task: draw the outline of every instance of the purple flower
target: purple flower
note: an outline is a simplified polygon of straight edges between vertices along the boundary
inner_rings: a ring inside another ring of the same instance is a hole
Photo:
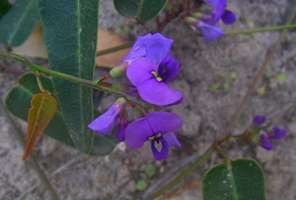
[[[155,160],[162,160],[167,158],[170,146],[180,147],[181,145],[176,136],[176,132],[180,129],[182,125],[182,121],[176,114],[167,112],[151,112],[144,117],[134,121],[128,125],[125,131],[125,142],[129,148],[141,148],[146,141],[150,141],[151,149]]]
[[[88,126],[88,128],[95,132],[99,134],[106,135],[112,134],[112,130],[116,124],[118,126],[117,138],[121,141],[124,139],[124,135],[122,135],[123,129],[127,126],[127,122],[124,118],[120,117],[120,115],[126,102],[126,100],[122,98],[119,98],[115,103],[110,106],[108,110],[91,122]]]
[[[275,125],[272,129],[272,131],[268,133],[261,134],[260,139],[260,146],[267,150],[272,150],[274,140],[275,141],[280,140],[284,138],[287,134],[287,130],[285,129],[280,128],[276,126]]]
[[[127,69],[127,76],[131,83],[136,87],[141,98],[145,101],[152,104],[160,106],[164,106],[174,104],[180,102],[182,99],[182,93],[179,91],[169,87],[167,83],[172,80],[176,78],[180,70],[180,66],[176,59],[168,55],[159,65],[157,65],[147,58],[141,58],[136,60],[131,63]]]
[[[231,11],[226,9],[227,5],[227,0],[205,0],[205,2],[210,8],[210,12],[209,14],[205,14],[203,15],[201,20],[196,21],[195,26],[200,29],[204,38],[208,41],[214,40],[224,35],[224,33],[222,29],[217,26],[217,23],[222,19],[223,23],[227,25],[233,24],[236,20],[236,18],[235,14]]]
[[[170,52],[173,42],[173,40],[165,37],[159,33],[151,34],[150,33],[143,36],[138,37],[135,43],[128,54],[124,59],[124,62],[130,63],[140,58],[147,58],[156,65],[158,65],[167,57]]]
[[[263,124],[263,122],[264,124],[266,120],[266,116],[262,115],[256,115],[253,119],[253,124],[257,126],[259,126]]]

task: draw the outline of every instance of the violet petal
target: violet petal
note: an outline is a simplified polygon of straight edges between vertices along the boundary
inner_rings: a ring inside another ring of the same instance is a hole
[[[115,122],[119,113],[120,113],[121,109],[119,105],[113,104],[107,111],[98,117],[89,124],[88,127],[89,128],[94,131],[100,134],[106,135],[107,134],[111,134],[112,129]]]
[[[125,130],[125,142],[129,148],[141,148],[145,141],[146,141],[150,138],[149,137],[153,135],[153,132],[150,127],[146,119],[144,118],[142,118],[138,119],[129,124]]]
[[[141,58],[134,61],[129,65],[127,69],[126,74],[131,83],[135,86],[138,86],[144,82],[152,78],[153,78],[152,71],[157,71],[158,69],[158,67],[152,63],[149,59],[145,58]]]
[[[223,20],[224,24],[229,25],[235,23],[236,19],[236,15],[231,11],[229,10],[225,10],[225,11],[222,16],[222,22]]]
[[[172,81],[177,77],[180,72],[180,62],[174,57],[170,55],[168,55],[160,64],[160,65],[158,69],[158,73],[159,75],[165,82]]]
[[[260,146],[267,150],[272,150],[272,143],[268,136],[266,134],[262,134],[260,137]]]
[[[177,132],[180,128],[181,130],[182,122],[182,121],[180,117],[174,113],[170,112],[151,112],[145,116],[151,128],[155,134],[159,133],[166,134],[164,133]]]
[[[166,83],[162,82],[160,82],[154,79],[151,79],[146,81],[137,87],[140,97],[145,101],[151,104],[157,105],[160,106],[165,106],[175,104],[181,101],[183,96],[181,92],[172,88],[169,87]]]
[[[269,136],[270,139],[275,140],[279,140],[283,138],[287,135],[287,130],[285,129],[280,128],[276,126],[275,125],[272,129],[272,132]]]
[[[160,141],[154,141],[156,140],[151,141],[151,150],[153,154],[155,160],[163,160],[167,158],[168,156],[169,148],[167,143],[162,137],[158,140]],[[157,149],[156,144],[158,142],[159,142],[161,146],[161,149]]]
[[[171,133],[167,133],[163,135],[163,137],[168,144],[169,147],[173,146],[177,148],[180,148],[181,147],[181,143],[180,142],[176,136],[176,134],[172,132]]]
[[[253,124],[256,125],[263,125],[261,124],[265,123],[266,119],[266,116],[262,115],[257,115],[255,116],[254,116],[253,120]]]
[[[210,41],[214,40],[224,35],[224,32],[220,28],[213,25],[208,24],[201,21],[200,21],[197,23],[198,29],[199,27],[205,40]]]

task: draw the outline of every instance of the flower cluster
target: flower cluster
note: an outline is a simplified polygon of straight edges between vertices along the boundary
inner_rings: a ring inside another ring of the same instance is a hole
[[[196,18],[192,18],[194,19],[189,21],[192,22],[194,27],[198,28],[201,32],[205,40],[209,41],[214,40],[224,35],[224,33],[222,29],[218,26],[218,23],[221,19],[225,25],[229,25],[233,24],[236,20],[236,15],[231,11],[227,9],[227,0],[204,0],[205,6],[205,12],[201,14],[200,13],[194,14],[196,15],[192,17],[198,17]]]
[[[180,64],[178,60],[171,55],[171,48],[174,41],[158,33],[139,36],[128,54],[123,60],[126,66],[126,75],[128,79],[137,92],[141,99],[147,103],[157,106],[167,106],[176,104],[181,102],[183,96],[181,92],[169,86],[169,83],[176,79],[180,71]],[[126,99],[120,98],[104,113],[89,124],[89,128],[99,134],[111,134],[112,130],[116,130],[116,135],[119,141],[123,141],[131,148],[141,148],[146,141],[150,142],[151,150],[153,155],[156,160],[162,160],[167,158],[170,146],[180,147],[181,145],[176,136],[177,131],[182,127],[182,120],[176,114],[168,112],[154,112],[146,113],[136,120],[129,122],[126,110]]]
[[[266,130],[266,127],[265,129],[264,125],[266,121],[266,116],[262,115],[256,115],[253,119],[253,125],[260,130],[261,135],[260,133],[259,143],[261,147],[267,150],[272,150],[273,144],[275,141],[283,139],[287,134],[287,130],[279,127],[278,126],[274,126],[270,129],[272,130]]]

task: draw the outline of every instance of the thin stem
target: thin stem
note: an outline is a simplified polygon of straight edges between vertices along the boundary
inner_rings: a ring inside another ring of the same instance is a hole
[[[130,43],[126,43],[118,46],[117,46],[106,49],[96,52],[96,56],[99,57],[97,56],[102,56],[104,55],[113,53],[121,50],[126,49],[132,46],[131,45]]]
[[[38,84],[39,89],[41,92],[45,92],[46,90],[44,88],[40,78],[40,74],[38,72],[34,73],[36,74],[37,86]]]
[[[0,52],[0,58],[8,58],[16,60],[20,62],[32,70],[33,72],[43,74],[57,78],[58,78],[86,86],[97,90],[114,94],[125,98],[129,101],[136,103],[138,106],[145,107],[145,105],[141,102],[136,100],[130,96],[121,91],[114,89],[115,88],[106,87],[96,84],[96,82],[85,79],[83,79],[67,74],[49,69],[39,65],[33,64],[25,58],[16,54]]]
[[[35,171],[39,178],[43,186],[47,189],[53,200],[58,200],[60,199],[57,192],[51,184],[49,180],[37,161],[37,160],[34,154],[31,154],[27,162],[26,160],[25,163],[30,164],[31,168]],[[25,142],[24,135],[19,127],[16,123],[12,116],[10,114],[5,107],[1,99],[0,101],[0,110],[3,110],[4,115],[5,115],[8,120],[8,121],[14,129],[15,130],[11,132],[16,135],[15,136],[15,137],[22,147],[23,146],[25,145]]]
[[[273,26],[269,27],[265,27],[249,29],[236,30],[230,31],[225,33],[225,35],[233,35],[244,34],[248,34],[264,32],[281,31],[283,30],[296,29],[296,24],[285,24],[287,25]]]

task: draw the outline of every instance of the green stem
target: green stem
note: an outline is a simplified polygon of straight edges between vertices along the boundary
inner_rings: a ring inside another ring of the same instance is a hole
[[[126,49],[132,46],[131,45],[130,43],[127,43],[117,46],[106,49],[96,52],[96,56],[99,57],[97,56],[101,56],[112,53],[125,49]]]
[[[236,30],[230,31],[225,33],[225,35],[231,35],[244,34],[248,34],[264,32],[279,31],[292,29],[296,29],[296,24],[286,24],[288,25],[273,26],[269,27],[265,27],[249,29]]]
[[[105,92],[111,93],[125,98],[129,101],[133,102],[142,107],[145,107],[143,103],[136,100],[130,96],[121,91],[111,88],[98,85],[96,82],[84,79],[79,78],[71,75],[56,71],[49,69],[39,65],[33,64],[30,61],[23,57],[16,54],[0,52],[0,58],[4,58],[13,59],[18,61],[28,67],[31,71],[39,73],[69,81],[75,83],[83,85],[100,91]]]

